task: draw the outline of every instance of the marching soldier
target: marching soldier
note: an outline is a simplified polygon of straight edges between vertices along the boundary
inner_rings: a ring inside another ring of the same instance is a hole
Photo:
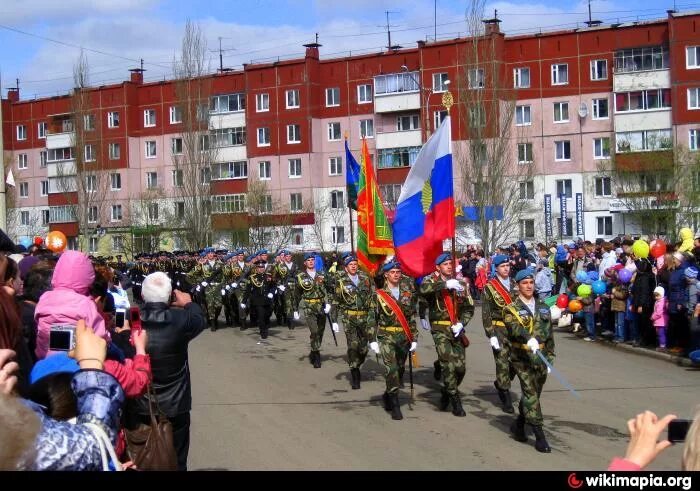
[[[304,253],[304,270],[297,274],[293,301],[294,309],[293,316],[295,320],[299,319],[298,307],[300,302],[304,301],[304,316],[310,331],[310,340],[311,348],[309,359],[315,368],[321,368],[320,349],[325,329],[326,315],[331,312],[330,296],[327,289],[325,276],[315,270],[315,257],[313,253]],[[336,324],[335,329],[339,329]]]
[[[245,325],[245,310],[241,311],[239,305],[243,296],[244,283],[243,280],[244,270],[246,266],[244,262],[244,251],[240,249],[231,254],[225,269],[224,270],[224,280],[226,293],[224,297],[224,307],[227,318],[227,323],[231,317],[231,322],[238,323],[242,330],[246,329]]]
[[[463,329],[473,317],[474,305],[467,285],[462,281],[453,278],[453,261],[450,253],[441,253],[435,261],[436,271],[424,279],[420,287],[420,292],[425,298],[428,304],[431,332],[435,345],[444,385],[440,402],[440,409],[444,411],[452,404],[452,413],[456,416],[462,417],[466,415],[461,403],[458,388],[466,374],[465,349],[469,342]]]
[[[494,382],[504,413],[514,413],[510,391],[511,382],[515,374],[510,362],[510,344],[507,337],[503,320],[503,309],[513,302],[512,298],[517,294],[517,285],[514,280],[510,278],[510,263],[507,255],[496,255],[493,260],[496,272],[496,276],[487,283],[484,289],[484,297],[482,305],[482,319],[485,332],[491,345],[496,367],[496,378]]]
[[[402,274],[400,262],[391,261],[382,268],[385,278],[384,286],[376,291],[376,297],[373,308],[375,312],[376,323],[370,327],[370,347],[376,353],[381,352],[383,362],[386,369],[386,390],[383,394],[384,409],[391,412],[392,419],[397,420],[404,419],[400,410],[398,395],[407,356],[417,348],[417,337],[418,333],[413,320],[417,311],[416,289],[412,279]]]
[[[220,290],[221,280],[222,282],[223,264],[217,258],[213,248],[209,247],[204,250],[205,258],[200,259],[200,263],[187,275],[192,284],[200,283],[196,286],[197,291],[203,290],[204,295],[205,309],[211,330],[214,333],[218,327],[218,320],[222,307],[222,298]]]
[[[545,453],[551,452],[543,431],[543,419],[540,402],[540,396],[547,377],[548,367],[537,354],[539,350],[551,365],[554,359],[554,341],[550,321],[550,309],[534,296],[534,274],[529,268],[518,272],[515,278],[518,286],[518,295],[511,304],[504,307],[503,316],[511,349],[510,355],[512,367],[520,380],[522,395],[519,405],[519,415],[511,427],[514,438],[519,441],[526,442],[525,422],[532,427],[536,438],[535,447],[537,451]]]
[[[266,271],[267,265],[263,259],[258,259],[254,264],[255,271],[251,273],[247,279],[240,308],[244,309],[248,306],[250,306],[251,311],[255,310],[258,325],[261,338],[266,339],[268,334],[276,286],[271,273]]]
[[[273,269],[273,277],[277,285],[278,291],[275,304],[275,313],[278,324],[283,323],[287,325],[288,329],[293,329],[291,314],[291,298],[293,292],[291,288],[287,291],[297,274],[297,268],[291,260],[292,258],[291,254],[288,250],[283,249],[278,256],[278,260]]]
[[[347,341],[347,352],[350,369],[352,389],[360,389],[360,369],[366,358],[368,352],[369,326],[374,325],[374,313],[371,308],[375,289],[372,280],[363,272],[358,270],[358,259],[352,255],[344,257],[344,271],[337,272],[333,280],[335,286],[334,291],[335,297],[333,302],[337,307],[339,315],[342,321]],[[338,327],[334,321],[331,328],[337,333]],[[376,352],[380,352],[375,342]]]

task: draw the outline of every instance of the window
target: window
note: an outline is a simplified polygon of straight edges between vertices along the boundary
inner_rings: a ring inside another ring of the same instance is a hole
[[[30,216],[29,211],[21,211],[20,214],[20,224],[24,226],[26,226],[30,225]]]
[[[204,152],[210,149],[210,135],[208,134],[204,134],[199,136],[199,148],[200,152]]]
[[[669,187],[668,176],[661,174],[639,174],[639,187],[640,191],[644,192],[648,192],[667,191]]]
[[[25,125],[17,125],[16,130],[17,135],[17,139],[18,141],[22,141],[27,139],[27,130]]]
[[[669,68],[669,54],[667,49],[660,46],[650,47],[620,50],[615,52],[615,71],[618,73],[623,73],[665,69]]]
[[[144,127],[152,127],[156,126],[156,114],[155,109],[147,109],[145,110],[144,111]]]
[[[484,80],[484,68],[470,68],[467,73],[467,77],[469,80],[469,89],[483,89],[485,85]]]
[[[404,147],[384,149],[379,149],[378,154],[378,163],[377,167],[381,169],[384,168],[409,167],[414,164],[421,147]]]
[[[210,139],[213,143],[213,147],[218,148],[240,145],[245,145],[246,141],[246,127],[234,127],[232,128],[227,128],[212,130]]]
[[[516,68],[513,70],[514,78],[514,88],[530,88],[530,72],[529,68]]]
[[[108,112],[108,127],[110,128],[114,128],[119,127],[119,113],[115,111],[110,111],[112,112]]]
[[[687,90],[688,94],[688,109],[700,109],[700,88],[690,88]]]
[[[613,236],[612,217],[610,216],[606,216],[602,217],[596,217],[597,225],[597,236]]]
[[[520,106],[516,106],[516,126],[524,126],[531,125],[531,105],[522,105]]]
[[[261,197],[260,204],[260,212],[263,213],[271,213],[272,211],[272,196],[270,195],[265,195]]]
[[[109,159],[112,160],[116,160],[120,159],[120,144],[118,143],[109,143],[108,148]]]
[[[246,106],[245,103],[245,95],[241,93],[215,96],[210,99],[209,113],[223,113],[244,111]]]
[[[300,106],[299,90],[297,89],[286,90],[286,108],[289,109],[299,108]]]
[[[384,205],[391,209],[395,209],[396,205],[401,193],[402,188],[402,184],[390,184],[386,185],[380,185],[380,192],[382,197],[384,201]]]
[[[592,105],[593,109],[593,119],[608,119],[609,115],[608,102],[608,98],[601,98],[599,99],[593,99]]]
[[[113,222],[122,220],[122,207],[121,203],[116,205],[112,205],[111,208],[111,221]]]
[[[62,132],[66,133],[71,132],[74,130],[73,123],[73,121],[69,119],[65,119],[61,121],[62,128]]]
[[[448,87],[449,78],[447,73],[433,73],[433,92],[443,92],[447,91]]]
[[[40,154],[40,168],[45,168],[47,165],[48,156],[48,152],[46,151],[41,151]]]
[[[93,253],[97,251],[99,246],[99,242],[100,238],[98,237],[89,237],[89,241],[88,245],[89,251]]]
[[[17,155],[18,163],[18,169],[22,170],[28,168],[28,155],[25,153],[21,153]]]
[[[159,210],[158,203],[149,203],[148,206],[148,217],[150,221],[155,221],[159,220]]]
[[[54,162],[61,161],[70,160],[74,158],[73,150],[72,146],[67,148],[61,148],[48,150],[47,158],[47,162]]]
[[[93,192],[97,191],[97,176],[93,174],[89,174],[85,176],[85,188],[86,192]]]
[[[203,184],[208,184],[211,182],[212,176],[212,171],[210,167],[204,167],[200,169],[200,183]]]
[[[670,89],[656,89],[621,93],[615,93],[615,100],[616,112],[638,111],[662,109],[671,107],[671,93]]]
[[[569,106],[568,102],[554,102],[554,122],[556,123],[569,122]]]
[[[486,114],[484,108],[482,104],[479,104],[469,108],[469,125],[472,127],[481,127],[485,126],[486,122]]]
[[[23,182],[19,183],[19,196],[22,198],[28,198],[29,194],[29,183],[27,182]]]
[[[522,164],[533,163],[533,143],[518,143],[517,147],[518,153],[518,163]]]
[[[301,177],[302,173],[301,159],[295,158],[297,159],[289,159],[289,178],[296,178]]]
[[[686,69],[693,69],[700,68],[700,46],[691,46],[686,48]]]
[[[325,90],[326,96],[326,107],[334,107],[340,105],[340,93],[339,88],[328,88]]]
[[[366,138],[373,138],[374,136],[373,119],[366,119],[364,120],[360,120],[360,136]]]
[[[124,237],[120,235],[116,235],[112,236],[112,250],[116,252],[122,251],[124,247]]]
[[[174,187],[182,187],[184,183],[183,178],[183,170],[181,169],[176,169],[171,171],[172,181],[173,188]]]
[[[265,112],[269,111],[269,94],[267,93],[256,94],[256,112]]]
[[[222,179],[243,179],[248,177],[247,166],[247,161],[233,161],[235,162],[215,163],[210,166],[211,172],[211,179],[217,180]]]
[[[420,129],[419,114],[413,114],[411,115],[403,115],[397,117],[397,131],[407,131],[416,130]]]
[[[563,85],[568,84],[568,64],[553,64],[551,67],[552,72],[551,81],[552,85]]]
[[[171,138],[171,150],[173,155],[181,155],[183,152],[183,139],[179,137],[175,138]]]
[[[262,180],[270,180],[271,178],[271,162],[269,161],[260,161],[259,164],[259,179]]]
[[[77,221],[76,214],[76,206],[53,206],[49,208],[49,223],[64,223]]]
[[[434,128],[437,129],[445,118],[446,118],[448,114],[449,113],[445,110],[434,111]]]
[[[266,146],[270,146],[270,128],[258,128],[257,133],[257,146],[260,147]]]
[[[86,144],[84,148],[84,158],[85,162],[90,162],[95,160],[94,150],[94,146],[91,144]]]
[[[293,124],[291,125],[287,125],[287,143],[292,144],[301,142],[300,133],[300,125]]]
[[[153,189],[158,187],[158,176],[157,172],[147,172],[146,175],[146,187],[149,189]]]
[[[84,130],[87,131],[93,131],[95,128],[95,117],[93,114],[83,115],[83,120]]]
[[[608,197],[612,196],[611,179],[610,177],[595,177],[595,197]]]
[[[156,156],[156,141],[146,141],[145,144],[145,157],[148,158],[155,158]]]
[[[357,96],[358,104],[366,104],[372,102],[372,84],[361,84],[363,85],[358,85],[357,90]]]
[[[341,244],[345,242],[344,230],[344,226],[333,226],[332,229],[332,243],[335,244]]]
[[[302,209],[302,194],[300,193],[291,193],[290,196],[290,211],[295,212],[301,211]]]
[[[563,194],[567,199],[572,197],[572,179],[566,179],[564,180],[555,180],[556,186],[556,197],[559,198]]]
[[[341,209],[345,207],[344,198],[344,192],[335,190],[330,192],[330,204],[332,209]]]
[[[527,199],[531,200],[534,199],[534,181],[530,180],[528,181],[524,181],[519,183],[519,191],[520,189],[519,198],[522,199]]]
[[[170,106],[169,111],[170,120],[170,124],[177,124],[182,123],[182,110],[180,107],[176,106]]]
[[[332,122],[328,124],[328,141],[339,141],[341,138],[341,128],[339,122]]]
[[[593,140],[594,150],[594,159],[606,159],[610,157],[610,140],[607,136],[603,138],[597,138]]]
[[[110,173],[110,178],[111,190],[115,191],[117,190],[121,190],[121,174],[119,173],[112,173],[111,175]]]
[[[418,82],[419,72],[403,72],[399,73],[378,76],[374,78],[375,94],[379,95],[384,94],[407,92],[419,90],[419,84]]]
[[[235,194],[229,195],[212,196],[212,213],[240,213],[245,211],[245,194]],[[183,209],[183,215],[184,213],[184,207]]]
[[[292,241],[293,245],[299,245],[299,246],[303,244],[303,229],[301,228],[296,228],[296,227],[291,229]]]
[[[670,128],[663,130],[651,130],[620,133],[616,134],[617,153],[640,151],[665,150],[671,149],[673,145],[673,140]]]
[[[566,161],[571,160],[571,148],[569,139],[564,141],[555,141],[555,161]]]
[[[50,220],[50,213],[49,209],[42,209],[41,212],[41,222],[42,226],[46,226],[49,224]]]
[[[521,219],[520,222],[520,237],[529,239],[534,238],[535,234],[535,221],[532,219]]]
[[[183,219],[185,215],[185,203],[181,201],[178,201],[174,203],[175,216],[179,219]]]
[[[39,123],[38,124],[38,138],[41,139],[45,139],[46,137],[47,127],[47,123],[45,122],[41,122]]]
[[[40,181],[41,190],[40,192],[40,196],[44,197],[48,195],[49,193],[49,181],[47,180],[44,180]]]
[[[98,207],[96,206],[89,206],[88,209],[87,217],[88,223],[96,223],[98,220]]]
[[[605,80],[608,78],[607,73],[607,60],[604,59],[600,60],[591,60],[590,65],[590,77],[592,81],[599,80]]]
[[[337,176],[342,175],[342,157],[330,157],[329,160],[329,176]]]
[[[689,131],[689,146],[688,144],[689,149],[693,151],[697,151],[700,147],[700,129],[693,129]]]

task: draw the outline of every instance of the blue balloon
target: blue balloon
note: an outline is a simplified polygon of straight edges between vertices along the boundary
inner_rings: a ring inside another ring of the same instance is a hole
[[[587,281],[588,280],[588,276],[586,272],[584,271],[578,271],[576,275],[576,280],[581,283],[583,283]]]
[[[29,237],[24,236],[26,237],[21,237],[19,240],[19,244],[25,247],[25,248],[29,248],[32,244],[32,239]]]
[[[599,275],[597,271],[589,271],[587,274],[588,279],[592,282],[595,282],[599,280]]]
[[[598,280],[593,282],[592,287],[593,293],[597,295],[601,295],[606,293],[607,287],[606,283],[602,280]]]

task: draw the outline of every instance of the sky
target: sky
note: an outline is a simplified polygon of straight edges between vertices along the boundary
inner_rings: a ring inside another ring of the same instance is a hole
[[[73,85],[72,70],[82,50],[88,61],[90,85],[116,83],[129,78],[128,69],[137,67],[143,58],[146,82],[172,78],[172,64],[180,49],[185,23],[189,20],[198,24],[204,32],[211,57],[209,61],[211,72],[219,68],[219,43],[222,49],[224,67],[238,69],[244,64],[303,56],[303,43],[313,42],[318,32],[321,57],[328,58],[380,51],[387,45],[387,10],[393,43],[414,48],[418,40],[433,39],[437,29],[437,40],[465,36],[469,29],[465,20],[474,2],[462,0],[212,0],[206,2],[181,0],[0,0],[0,80],[3,97],[18,77],[22,99],[51,96],[68,92]],[[503,1],[479,0],[485,16],[492,17],[495,9],[502,20],[501,29],[508,35],[578,27],[588,18],[588,1],[562,0]],[[637,0],[633,3],[623,0],[590,0],[593,19],[609,23],[665,18],[667,9],[674,8],[674,0]],[[700,0],[675,0],[675,8],[680,11],[700,10]]]

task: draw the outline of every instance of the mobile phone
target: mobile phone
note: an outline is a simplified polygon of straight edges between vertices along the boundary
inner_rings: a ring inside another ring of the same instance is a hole
[[[72,325],[58,324],[50,326],[49,349],[52,351],[69,351],[75,348],[75,332],[76,326]]]
[[[125,316],[125,309],[116,309],[115,318],[115,326],[120,328],[124,326]]]
[[[670,422],[668,426],[668,440],[673,443],[685,441],[687,433],[692,422],[691,420],[681,419],[675,419]]]
[[[138,307],[130,307],[130,324],[133,332],[140,331],[142,327],[140,316],[140,312]]]

